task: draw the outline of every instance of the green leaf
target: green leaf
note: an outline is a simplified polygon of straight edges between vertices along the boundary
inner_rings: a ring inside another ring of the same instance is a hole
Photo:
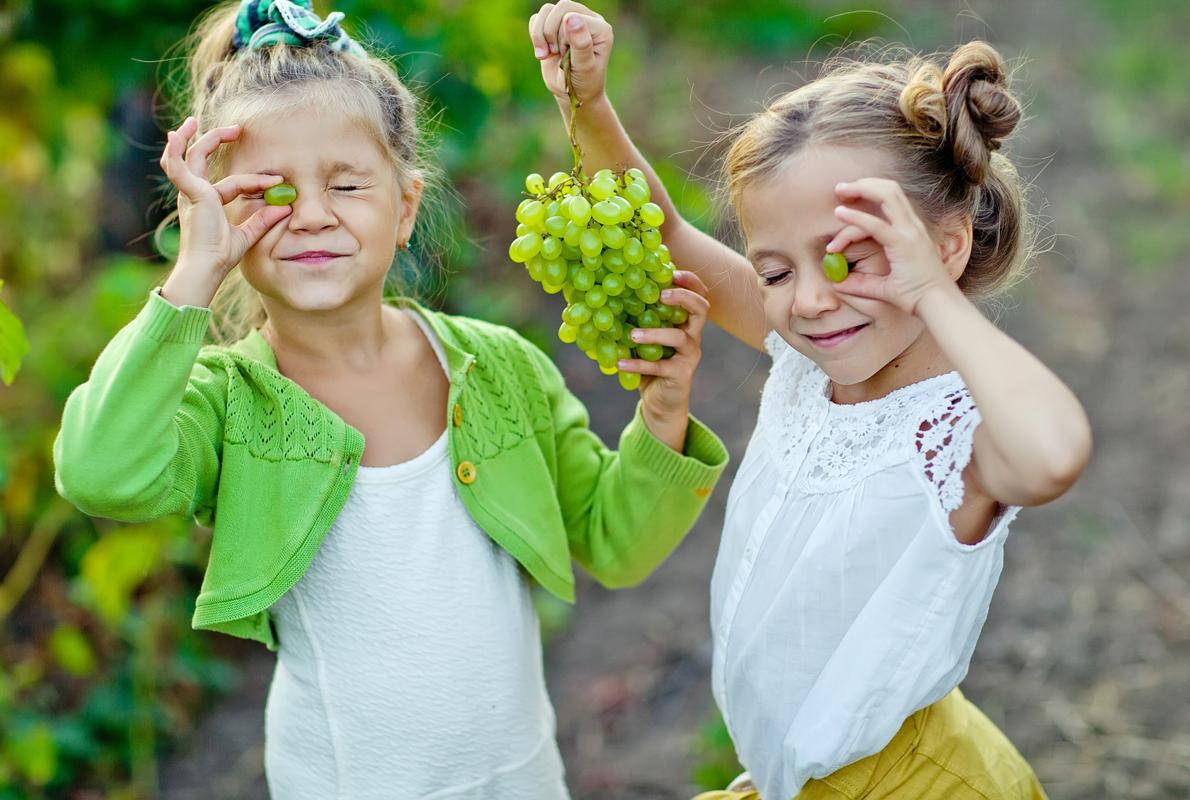
[[[95,652],[85,634],[75,626],[63,624],[57,627],[52,634],[49,643],[50,652],[58,664],[67,672],[77,677],[85,677],[93,674],[97,666],[97,658]]]
[[[42,721],[9,734],[5,742],[5,752],[12,765],[32,784],[42,786],[50,782],[57,769],[57,747],[51,727]]]
[[[23,324],[0,298],[0,377],[6,385],[10,385],[20,367],[22,358],[29,353],[29,344],[25,334]],[[4,282],[0,280],[0,288]]]
[[[82,558],[81,576],[90,593],[90,598],[97,613],[109,624],[115,625],[127,614],[133,593],[148,576],[159,558],[163,545],[160,526],[130,526],[107,534],[96,541]]]

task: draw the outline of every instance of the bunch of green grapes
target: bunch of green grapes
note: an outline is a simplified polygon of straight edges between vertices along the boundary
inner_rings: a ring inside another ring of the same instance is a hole
[[[528,275],[550,294],[562,293],[566,301],[557,335],[562,342],[575,344],[608,375],[618,374],[620,385],[629,391],[640,387],[640,374],[618,372],[617,361],[634,358],[656,361],[673,355],[673,349],[655,344],[634,344],[630,337],[631,329],[677,326],[687,321],[687,310],[660,302],[661,291],[673,283],[674,267],[659,230],[665,219],[662,209],[650,200],[650,190],[643,171],[632,168],[617,173],[603,168],[587,181],[578,167],[573,174],[557,172],[547,182],[536,172],[525,179],[528,196],[516,210],[517,234],[508,251],[512,261],[525,265]]]

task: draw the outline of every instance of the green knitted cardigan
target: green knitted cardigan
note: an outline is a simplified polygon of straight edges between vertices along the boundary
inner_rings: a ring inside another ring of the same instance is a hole
[[[231,347],[202,346],[211,311],[206,308],[173,306],[154,290],[142,311],[102,350],[88,380],[69,395],[54,448],[55,484],[60,493],[87,514],[137,522],[180,513],[213,530],[209,560],[193,618],[193,626],[257,640],[276,650],[277,641],[267,609],[301,578],[346,500],[365,444],[362,434],[278,371],[270,346],[256,329]],[[695,521],[727,462],[727,451],[716,436],[692,417],[682,455],[652,437],[637,410],[613,452],[589,429],[586,408],[566,389],[559,371],[541,351],[508,328],[440,313],[407,303],[428,322],[445,350],[451,382],[445,420],[458,493],[474,520],[546,589],[569,602],[574,600],[573,558],[607,587],[631,585],[643,580],[675,547]]]

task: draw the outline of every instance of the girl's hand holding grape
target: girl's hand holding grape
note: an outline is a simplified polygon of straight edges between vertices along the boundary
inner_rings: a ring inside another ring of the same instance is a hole
[[[954,279],[949,275],[938,246],[898,183],[889,179],[865,178],[852,182],[839,184],[835,192],[844,204],[837,207],[835,212],[838,219],[847,225],[826,247],[828,254],[841,252],[853,243],[872,238],[882,249],[889,263],[890,273],[880,275],[852,271],[838,286],[839,292],[885,301],[908,313],[915,314],[922,299],[936,289],[956,290]],[[858,209],[855,204],[866,200],[880,209],[883,217]],[[952,253],[948,260],[961,257],[964,253]],[[968,232],[966,247],[971,246]]]
[[[174,304],[206,306],[229,271],[240,262],[246,252],[271,228],[291,213],[291,206],[264,205],[239,226],[230,224],[224,208],[241,194],[260,192],[282,182],[281,176],[264,174],[233,174],[212,185],[208,180],[208,159],[217,147],[238,138],[242,130],[238,125],[217,128],[206,132],[187,149],[190,140],[197,131],[197,121],[191,116],[178,129],[167,133],[167,142],[159,163],[168,178],[178,189],[180,244],[176,267],[161,292]]]

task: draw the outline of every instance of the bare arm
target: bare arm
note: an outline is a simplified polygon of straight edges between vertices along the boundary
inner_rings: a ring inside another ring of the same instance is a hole
[[[584,153],[584,166],[589,173],[602,168],[639,167],[647,176],[653,201],[661,207],[667,219],[660,230],[677,266],[695,273],[709,289],[710,319],[738,339],[761,351],[766,330],[757,275],[744,257],[716,239],[705,234],[682,218],[652,167],[630,139],[604,90],[607,66],[613,43],[612,28],[601,16],[570,0],[555,4],[547,4],[530,20],[530,33],[542,66],[543,78],[558,102],[567,131],[570,123],[570,104],[561,67],[563,54],[570,49],[572,84],[582,103],[575,134]]]

